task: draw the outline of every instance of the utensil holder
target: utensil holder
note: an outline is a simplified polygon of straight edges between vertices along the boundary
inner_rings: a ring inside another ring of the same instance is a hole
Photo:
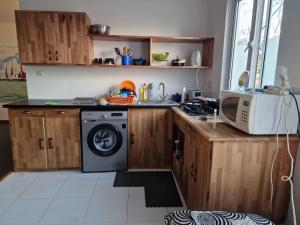
[[[132,56],[129,56],[125,55],[127,56],[122,56],[122,65],[131,65],[132,63]]]

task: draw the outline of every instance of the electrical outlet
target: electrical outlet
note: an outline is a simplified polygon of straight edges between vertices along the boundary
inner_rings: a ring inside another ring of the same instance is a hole
[[[214,82],[210,81],[208,82],[208,86],[211,90],[212,89],[213,83]]]
[[[36,70],[36,75],[38,76],[42,76],[43,75],[43,71],[41,70]]]

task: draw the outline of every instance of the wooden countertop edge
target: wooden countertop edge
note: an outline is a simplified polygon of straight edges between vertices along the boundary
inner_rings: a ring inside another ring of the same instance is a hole
[[[220,129],[219,136],[215,135],[217,134],[209,133],[205,127],[203,126],[209,124],[206,122],[200,121],[188,115],[179,108],[177,107],[172,107],[172,110],[192,127],[197,131],[209,141],[216,141],[220,142],[225,141],[254,141],[252,140],[259,141],[276,141],[276,137],[275,135],[269,136],[271,135],[251,135],[239,130],[224,123],[217,122],[217,127],[219,123],[220,124],[227,130],[222,132],[220,131],[224,128],[220,127],[213,128],[215,129]],[[293,141],[299,141],[299,137],[296,135],[290,135],[290,140]],[[279,139],[286,139],[286,136],[279,136]],[[226,135],[223,134],[226,133]]]

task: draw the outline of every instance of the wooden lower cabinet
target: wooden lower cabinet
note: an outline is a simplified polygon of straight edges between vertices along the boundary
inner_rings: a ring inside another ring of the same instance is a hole
[[[14,166],[16,171],[31,170],[64,169],[80,168],[80,134],[79,111],[78,109],[60,109],[56,110],[42,109],[9,109],[10,130],[12,139]]]
[[[152,109],[147,108],[145,109],[128,109],[128,121],[129,139],[128,162],[128,168],[170,168],[172,160],[172,138],[173,140],[172,131],[173,122],[172,118],[173,114],[171,109]]]
[[[184,142],[183,177],[176,182],[181,184],[181,190],[185,200],[189,209],[196,210],[201,210],[243,212],[256,213],[265,216],[278,224],[286,219],[289,202],[290,190],[289,183],[281,181],[281,176],[289,173],[290,165],[291,164],[287,150],[286,140],[283,136],[279,140],[279,150],[273,173],[274,191],[272,210],[270,210],[270,172],[272,160],[276,150],[276,143],[275,138],[268,140],[258,139],[252,138],[248,140],[214,141],[210,141],[190,126],[182,119],[174,114],[175,129],[174,134],[179,130],[184,134]],[[293,157],[296,158],[298,142],[298,138],[290,138],[290,146]],[[180,174],[178,164],[173,162],[173,166],[174,174]],[[178,179],[179,176],[174,176]]]
[[[45,118],[46,125],[47,145],[47,163],[49,169],[80,168],[80,156],[81,152],[80,143],[80,137],[79,133],[80,129],[79,120],[79,112],[76,110],[47,110]]]
[[[18,112],[10,111],[10,123],[11,135],[13,150],[13,154],[14,164],[15,170],[25,170],[46,169],[47,167],[46,151],[45,142],[45,134],[44,130],[45,126],[44,119],[42,111],[34,111],[22,110],[23,116]]]

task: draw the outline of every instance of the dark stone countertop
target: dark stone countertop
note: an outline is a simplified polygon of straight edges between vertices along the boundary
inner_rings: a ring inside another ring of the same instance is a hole
[[[167,108],[179,106],[181,105],[177,103],[169,100],[165,102],[153,101],[131,104],[124,105],[124,104],[120,105],[116,104],[101,105],[97,104],[79,104],[70,99],[60,100],[62,99],[27,99],[29,100],[25,100],[11,103],[3,105],[4,108],[69,108],[92,109],[100,109],[98,110],[104,109],[102,110],[109,109],[116,109],[139,108]]]

